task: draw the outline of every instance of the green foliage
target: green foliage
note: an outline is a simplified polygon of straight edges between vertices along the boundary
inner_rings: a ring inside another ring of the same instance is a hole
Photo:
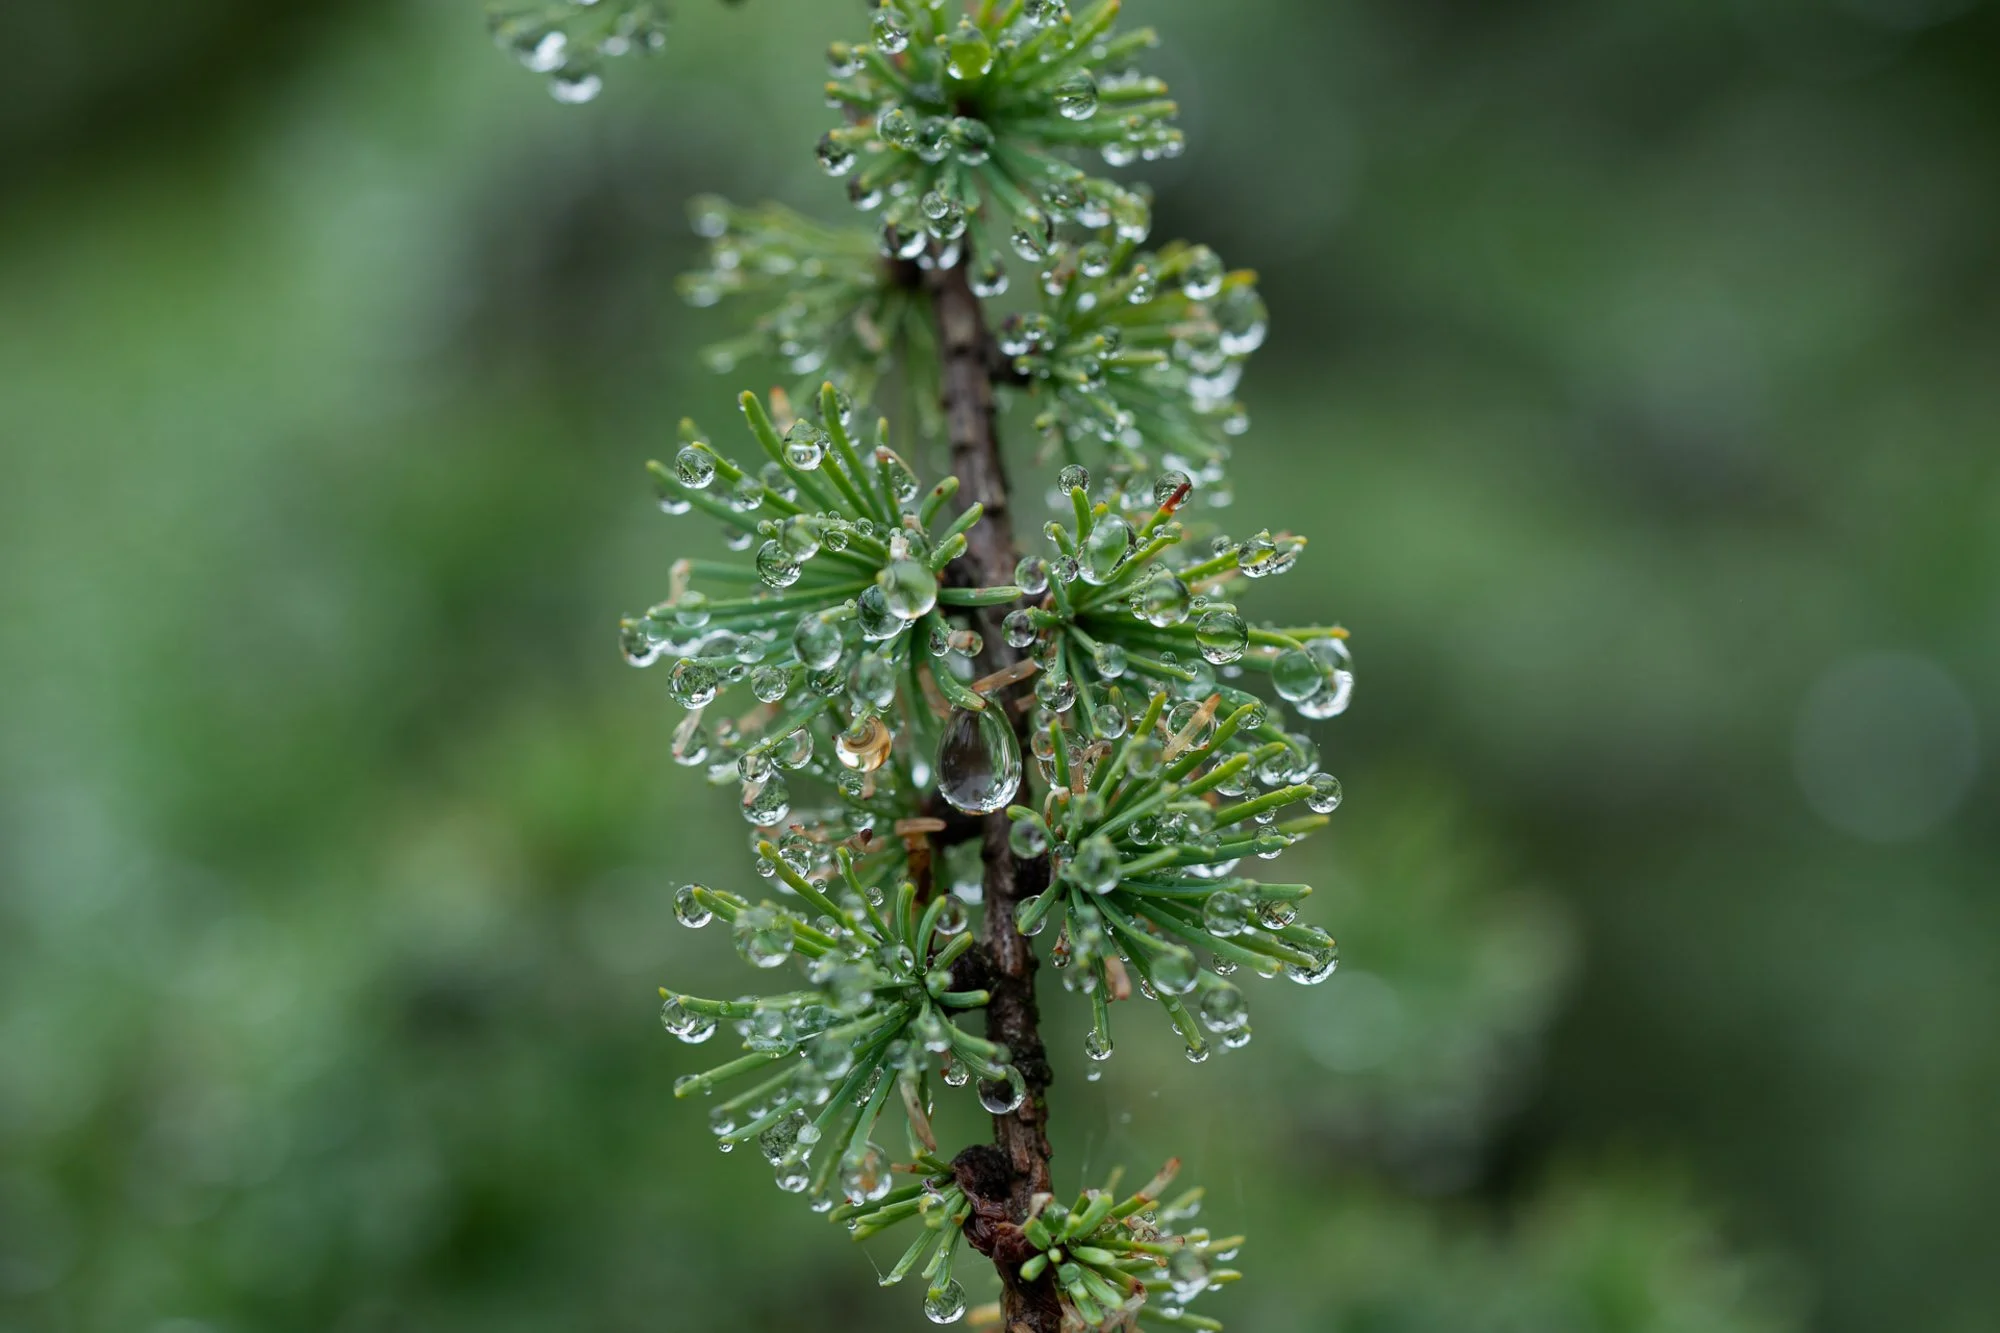
[[[867,229],[830,227],[776,204],[742,209],[712,195],[695,199],[690,210],[695,232],[709,241],[709,268],[682,276],[679,289],[692,306],[709,307],[731,296],[769,305],[757,315],[751,331],[705,349],[704,360],[716,373],[730,373],[751,356],[772,359],[796,376],[833,375],[863,401],[871,400],[886,376],[902,362],[915,382],[932,384],[937,378],[934,328],[928,300],[881,262],[877,237]],[[928,427],[936,426],[935,403],[920,402]]]
[[[894,1093],[910,1115],[913,1151],[936,1150],[929,1136],[927,1076],[919,1051],[944,1060],[943,1081],[961,1087],[974,1075],[982,1080],[982,1097],[994,1104],[1018,1105],[1019,1075],[1006,1065],[1007,1051],[954,1025],[952,1014],[985,1004],[984,992],[954,990],[950,966],[974,944],[963,907],[948,894],[921,905],[907,880],[885,902],[883,891],[856,873],[850,853],[838,850],[840,901],[802,874],[811,854],[793,856],[766,842],[761,848],[762,865],[807,906],[799,911],[693,885],[683,888],[676,910],[683,924],[697,928],[717,917],[732,930],[738,951],[754,968],[775,968],[795,957],[804,964],[813,989],[733,1002],[663,993],[662,1025],[684,1041],[700,1044],[727,1020],[744,1032],[748,1055],[677,1083],[676,1096],[707,1095],[729,1080],[764,1074],[755,1085],[710,1109],[710,1125],[724,1150],[755,1141],[773,1164],[781,1190],[827,1202],[836,1190],[850,1205],[871,1202],[889,1193],[890,1157],[869,1137]]]
[[[622,624],[625,657],[640,667],[671,657],[668,691],[689,713],[674,739],[673,756],[686,766],[705,766],[716,781],[742,780],[745,816],[754,824],[776,828],[791,806],[782,771],[801,771],[836,784],[857,810],[888,819],[913,816],[921,805],[922,763],[910,745],[937,732],[928,716],[889,729],[898,696],[922,698],[917,674],[930,658],[966,663],[978,650],[978,635],[950,621],[947,611],[1008,602],[1020,594],[1013,586],[973,589],[942,586],[982,511],[977,503],[945,522],[956,478],[925,490],[908,463],[888,447],[886,421],[864,460],[851,435],[852,403],[828,383],[812,416],[793,417],[782,403],[783,431],[753,394],[740,399],[751,433],[768,457],[754,472],[720,453],[688,422],[673,465],[649,464],[663,510],[674,515],[698,510],[723,522],[728,547],[755,552],[750,563],[687,559],[675,564],[673,596]],[[742,717],[704,725],[705,713],[744,685],[760,705]],[[937,686],[983,708],[950,670],[938,670]],[[693,585],[698,580],[729,591],[714,598]]]
[[[917,1153],[907,1172],[920,1178],[914,1183],[849,1202],[833,1210],[833,1220],[846,1226],[857,1241],[866,1241],[911,1219],[921,1221],[921,1231],[880,1279],[882,1286],[896,1285],[915,1271],[926,1280],[925,1313],[935,1323],[953,1323],[964,1317],[968,1308],[963,1287],[953,1276],[953,1262],[976,1207],[957,1181],[953,1167],[935,1156],[934,1144],[931,1151]]]
[[[1144,238],[1122,234],[1061,245],[1048,255],[1038,282],[1039,310],[1007,317],[999,341],[1035,410],[1033,425],[1045,443],[1043,453],[1073,463],[1104,461],[1108,479],[1143,488],[1163,474],[1190,473],[1205,504],[1224,508],[1234,497],[1227,475],[1228,439],[1248,430],[1248,411],[1233,397],[1247,356],[1264,343],[1269,315],[1249,272],[1227,272],[1218,256],[1206,246],[1172,242],[1155,252],[1140,249]],[[983,286],[997,296],[1005,281],[987,276]]]
[[[1085,1327],[1112,1326],[1216,1330],[1222,1326],[1208,1317],[1187,1313],[1188,1304],[1201,1295],[1239,1280],[1241,1274],[1226,1266],[1242,1248],[1243,1236],[1214,1237],[1204,1228],[1187,1226],[1199,1215],[1204,1191],[1192,1188],[1167,1201],[1163,1196],[1180,1170],[1177,1159],[1131,1196],[1119,1200],[1117,1171],[1102,1189],[1085,1190],[1068,1208],[1048,1196],[1039,1196],[1022,1231],[1036,1253],[1021,1264],[1022,1277],[1032,1280],[1044,1272],[1054,1273],[1068,1303]]]
[[[1050,855],[1057,873],[1052,887],[1023,903],[1016,922],[1023,933],[1038,934],[1054,919],[1063,923],[1052,957],[1068,987],[1090,995],[1093,1020],[1085,1051],[1097,1061],[1111,1056],[1110,1001],[1131,998],[1134,983],[1160,1003],[1185,1042],[1189,1060],[1201,1064],[1210,1053],[1204,1025],[1234,1049],[1249,1041],[1248,1017],[1241,991],[1226,978],[1246,966],[1256,975],[1316,984],[1331,976],[1339,958],[1334,941],[1321,930],[1296,924],[1297,902],[1312,891],[1304,884],[1265,884],[1230,873],[1247,856],[1271,859],[1324,823],[1338,801],[1338,783],[1323,773],[1296,784],[1285,779],[1312,767],[1285,738],[1231,753],[1234,741],[1264,710],[1250,702],[1217,723],[1212,702],[1190,708],[1188,718],[1163,744],[1152,737],[1162,729],[1167,695],[1153,695],[1134,729],[1114,745],[1100,740],[1071,764],[1062,728],[1051,728],[1051,768],[1074,776],[1069,787],[1051,787],[1041,812],[1016,807],[1012,836],[1017,855]],[[1288,805],[1310,802],[1315,814],[1281,823],[1274,817]],[[1278,783],[1260,795],[1249,796],[1257,773],[1269,767]],[[1210,793],[1248,798],[1211,806]]]
[[[881,211],[884,249],[898,259],[917,261],[935,243],[943,256],[994,253],[1006,239],[1031,263],[1047,259],[1058,223],[1073,221],[1140,242],[1151,229],[1147,196],[1081,170],[1071,158],[1088,149],[1114,166],[1178,155],[1184,146],[1164,84],[1135,72],[1133,61],[1157,40],[1151,30],[1117,33],[1118,0],[1103,0],[1073,17],[1065,0],[1019,0],[959,6],[925,0],[890,0],[874,11],[869,43],[833,46],[828,101],[848,114],[849,123],[823,136],[818,157],[829,175],[849,178],[849,195],[858,208]]]
[[[1259,699],[1242,684],[1261,679],[1301,720],[1324,721],[1346,712],[1355,682],[1346,630],[1336,626],[1279,628],[1250,625],[1234,598],[1235,588],[1293,570],[1307,546],[1305,538],[1263,530],[1242,541],[1217,534],[1203,546],[1177,515],[1196,488],[1186,473],[1169,472],[1154,484],[1146,513],[1120,511],[1130,494],[1113,484],[1101,488],[1108,500],[1090,503],[1090,473],[1073,464],[1059,475],[1057,492],[1073,514],[1071,526],[1054,519],[1046,527],[1052,558],[1028,557],[1017,570],[1016,582],[1047,598],[1011,614],[1003,626],[1012,646],[1029,650],[1043,670],[1037,694],[1059,714],[1081,700],[1085,727],[1094,738],[1119,739],[1130,719],[1121,709],[1098,720],[1110,688],[1164,688],[1181,701],[1200,705],[1212,697],[1234,709]],[[1286,733],[1261,710],[1242,735],[1244,743],[1288,740],[1300,771],[1317,768],[1318,751],[1307,738]],[[1179,709],[1157,720],[1171,737],[1183,731],[1192,714]],[[1258,773],[1267,783],[1282,775]]]
[[[603,62],[633,53],[657,52],[666,42],[666,13],[657,0],[532,0],[524,4],[514,0],[499,0],[488,7],[489,25],[496,42],[533,72],[548,75],[550,92],[558,101],[572,104],[593,101],[603,89]]]

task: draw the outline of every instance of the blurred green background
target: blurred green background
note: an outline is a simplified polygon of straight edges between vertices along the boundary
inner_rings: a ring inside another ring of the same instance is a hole
[[[1256,989],[1257,1041],[1197,1071],[1136,1021],[1102,1083],[1084,1083],[1073,1005],[1056,1002],[1058,1175],[1066,1188],[1182,1153],[1219,1229],[1249,1231],[1248,1283],[1211,1301],[1236,1330],[1425,1333],[1998,1328],[2000,910],[1993,738],[2000,733],[2000,7],[1971,0],[1131,0],[1181,98],[1192,151],[1155,171],[1161,235],[1191,234],[1262,274],[1275,332],[1251,371],[1234,528],[1292,526],[1314,538],[1305,569],[1265,593],[1268,615],[1328,607],[1357,632],[1358,707],[1322,738],[1350,794],[1331,834],[1295,854],[1346,962],[1320,990]],[[760,1162],[716,1154],[671,1083],[701,1058],[659,1033],[653,987],[744,987],[721,942],[673,926],[674,884],[748,878],[732,802],[671,765],[663,684],[618,660],[614,617],[664,595],[668,562],[709,534],[661,519],[639,473],[684,412],[724,423],[736,388],[693,367],[729,316],[683,310],[670,282],[696,258],[681,203],[704,189],[845,215],[812,162],[825,41],[861,31],[859,3],[683,0],[669,51],[614,67],[603,99],[568,109],[488,43],[470,2],[73,0],[0,10],[0,726],[0,1328],[10,1333],[335,1333],[920,1328],[916,1292],[878,1290],[865,1257],[772,1187]]]

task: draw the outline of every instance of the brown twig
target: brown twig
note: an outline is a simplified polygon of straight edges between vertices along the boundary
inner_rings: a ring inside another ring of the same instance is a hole
[[[1017,862],[1009,844],[1009,819],[998,812],[986,818],[982,832],[985,912],[978,954],[991,999],[987,1008],[987,1037],[1006,1046],[1026,1085],[1027,1097],[1014,1112],[994,1116],[994,1146],[975,1157],[984,1169],[960,1173],[982,1225],[967,1238],[995,1261],[1003,1287],[1002,1326],[1010,1333],[1060,1333],[1061,1313],[1056,1287],[1048,1272],[1032,1283],[1019,1278],[1020,1255],[1004,1240],[1012,1226],[1025,1221],[1033,1194],[1051,1192],[1050,1149],[1045,1127],[1051,1074],[1039,1030],[1033,949],[1013,927],[1015,907],[1047,886],[1047,862]],[[928,272],[942,358],[944,407],[961,502],[984,504],[984,519],[970,531],[967,555],[952,568],[974,586],[1011,584],[1018,558],[1009,511],[1010,499],[994,415],[992,337],[962,264]],[[1018,660],[1001,631],[1004,607],[977,613],[985,647],[976,662],[982,677],[1004,672]],[[1026,750],[1026,717],[1016,713],[1014,723]]]

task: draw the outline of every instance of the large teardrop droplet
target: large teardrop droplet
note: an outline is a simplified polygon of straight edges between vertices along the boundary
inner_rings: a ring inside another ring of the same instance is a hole
[[[1111,582],[1123,567],[1131,553],[1135,540],[1132,528],[1121,518],[1113,513],[1099,518],[1084,544],[1081,561],[1081,571],[1085,582],[1095,586],[1102,586]]]
[[[1006,808],[1019,789],[1024,766],[1018,742],[999,705],[976,711],[955,707],[946,725],[938,749],[937,772],[940,792],[952,807],[966,814],[984,815]]]

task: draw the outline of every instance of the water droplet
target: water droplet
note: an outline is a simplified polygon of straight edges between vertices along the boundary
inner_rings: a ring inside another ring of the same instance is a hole
[[[1010,646],[1016,648],[1026,648],[1035,642],[1038,632],[1029,611],[1023,609],[1010,612],[1003,621],[1003,635]]]
[[[551,95],[559,102],[572,105],[586,103],[596,98],[603,89],[603,79],[597,72],[581,69],[567,69],[553,76],[550,82]]]
[[[845,176],[852,170],[858,158],[853,150],[838,140],[830,132],[821,136],[816,149],[816,156],[826,175],[837,178]]]
[[[784,438],[785,453],[788,464],[802,471],[811,471],[819,468],[831,441],[827,432],[811,421],[801,420],[791,425]]]
[[[736,948],[753,966],[766,969],[780,966],[791,956],[795,945],[794,931],[791,922],[766,904],[740,912],[733,929]]]
[[[1326,683],[1324,688],[1309,699],[1300,702],[1297,709],[1301,716],[1315,720],[1324,720],[1344,713],[1350,705],[1355,683],[1351,653],[1344,641],[1332,638],[1320,638],[1308,642],[1304,647],[1319,665]]]
[[[515,44],[516,54],[525,68],[537,73],[551,73],[561,68],[567,58],[568,36],[560,30],[551,29],[543,32],[526,34]]]
[[[878,575],[878,582],[888,611],[902,621],[915,621],[931,611],[937,602],[939,588],[937,579],[928,566],[914,558],[894,561]]]
[[[1086,204],[1086,197],[1080,179],[1057,179],[1044,190],[1042,201],[1048,212],[1059,219],[1075,216]]]
[[[810,763],[815,751],[815,740],[811,731],[803,728],[793,731],[780,742],[775,751],[777,761],[781,767],[793,770],[802,769]]]
[[[907,506],[915,502],[921,490],[920,483],[906,462],[897,454],[887,448],[878,448],[875,455],[875,462],[878,474],[883,484],[899,504]]]
[[[1089,892],[1099,895],[1109,893],[1118,886],[1122,867],[1121,858],[1116,846],[1108,836],[1098,834],[1084,839],[1077,849],[1076,854],[1064,868],[1065,876]]]
[[[962,1287],[955,1279],[948,1279],[940,1286],[929,1288],[923,1304],[924,1315],[932,1322],[938,1324],[951,1324],[963,1318],[966,1310],[966,1297]]]
[[[757,783],[745,784],[742,811],[746,821],[757,827],[769,827],[781,823],[790,811],[788,786],[781,777],[773,776]]]
[[[1287,899],[1266,899],[1259,902],[1257,909],[1258,920],[1267,930],[1280,930],[1294,923],[1298,916],[1298,908],[1294,901]]]
[[[1017,933],[1030,938],[1037,936],[1046,928],[1050,914],[1047,892],[1016,903],[1014,910],[1014,916]]]
[[[906,110],[900,106],[890,105],[877,114],[876,131],[879,138],[892,148],[907,150],[915,146],[917,135],[916,122]]]
[[[1243,285],[1229,289],[1213,306],[1212,313],[1217,323],[1221,348],[1228,355],[1240,357],[1256,351],[1264,342],[1268,327],[1268,309],[1253,286]]]
[[[1058,489],[1065,495],[1078,490],[1088,493],[1090,478],[1088,470],[1081,465],[1071,464],[1061,470],[1058,477]]]
[[[954,708],[939,743],[936,769],[940,792],[953,808],[968,814],[988,814],[1004,808],[1020,789],[1023,762],[1017,738],[998,704],[979,710]]]
[[[1330,814],[1339,807],[1343,798],[1341,783],[1332,774],[1318,773],[1308,780],[1313,791],[1307,798],[1308,807],[1318,814]]]
[[[1059,714],[1068,712],[1074,705],[1078,696],[1078,685],[1071,676],[1043,673],[1036,682],[1035,691],[1038,701],[1051,712]]]
[[[1046,853],[1049,846],[1049,839],[1046,827],[1038,817],[1029,816],[1017,819],[1010,828],[1010,847],[1016,857],[1024,859],[1033,859]]]
[[[1176,469],[1164,472],[1155,483],[1152,492],[1153,501],[1156,506],[1165,507],[1176,502],[1177,497],[1184,502],[1186,492],[1192,488],[1193,482],[1186,472]]]
[[[994,52],[982,31],[967,19],[962,19],[947,45],[946,56],[946,71],[952,78],[967,81],[984,77],[994,65]]]
[[[682,448],[676,456],[676,477],[684,485],[692,489],[705,489],[711,484],[716,473],[714,457],[705,449],[690,444]]]
[[[1004,1080],[980,1080],[977,1089],[982,1106],[990,1113],[997,1115],[1011,1114],[1025,1102],[1027,1094],[1025,1081],[1019,1071],[1011,1066],[1006,1066]]]
[[[941,191],[933,190],[926,193],[920,201],[919,208],[926,221],[929,232],[938,239],[951,240],[963,234],[966,222],[965,206]]]
[[[1023,10],[1024,17],[1034,27],[1043,28],[1051,26],[1068,15],[1066,0],[1026,0]]]
[[[1248,1021],[1248,1006],[1240,990],[1232,985],[1223,984],[1211,987],[1202,994],[1199,1007],[1202,1022],[1213,1032],[1228,1033],[1242,1028]]]
[[[1036,729],[1030,734],[1031,751],[1036,758],[1045,764],[1052,763],[1055,752],[1055,740],[1053,734],[1053,725],[1047,719],[1046,705],[1036,719]]]
[[[1226,275],[1225,266],[1219,256],[1206,246],[1195,246],[1182,271],[1183,289],[1189,300],[1207,301],[1220,294]]]
[[[654,637],[647,623],[637,619],[627,618],[621,621],[619,638],[621,651],[630,665],[643,668],[651,665],[660,656],[663,644]]]
[[[1008,273],[999,255],[990,255],[980,261],[971,274],[970,283],[975,295],[983,299],[992,299],[1005,294],[1009,285]]]
[[[694,196],[688,203],[690,225],[696,234],[706,239],[718,239],[729,231],[731,207],[726,200],[711,193]]]
[[[713,912],[698,900],[697,891],[701,886],[694,884],[686,884],[677,891],[674,902],[675,915],[680,924],[691,929],[701,929],[713,919]]]
[[[686,590],[672,605],[673,616],[677,624],[686,629],[699,629],[707,625],[711,617],[707,596],[696,590]]]
[[[668,996],[662,1001],[661,1022],[666,1031],[688,1044],[701,1044],[713,1035],[717,1027],[715,1020],[692,1012],[686,1008],[678,997]]]
[[[760,1149],[769,1162],[776,1164],[790,1158],[798,1160],[820,1139],[820,1131],[803,1110],[795,1108],[760,1134],[757,1141]]]
[[[775,703],[783,700],[790,688],[790,672],[784,668],[776,666],[765,666],[753,672],[750,681],[752,692],[762,702]]]
[[[1197,643],[1202,656],[1213,665],[1226,665],[1241,660],[1248,644],[1248,626],[1237,612],[1227,609],[1216,609],[1204,613],[1196,623]]]
[[[1168,1280],[1174,1296],[1183,1304],[1207,1290],[1209,1279],[1209,1265],[1205,1256],[1195,1248],[1184,1246],[1169,1258],[1167,1269]]]
[[[1107,1060],[1112,1056],[1114,1048],[1112,1041],[1108,1035],[1102,1035],[1095,1030],[1086,1033],[1084,1039],[1084,1050],[1089,1059],[1100,1062]]]
[[[1279,695],[1288,702],[1297,703],[1319,693],[1325,685],[1325,679],[1317,661],[1305,650],[1295,649],[1281,653],[1272,665],[1271,673],[1273,685]]]
[[[676,702],[689,709],[705,706],[714,699],[720,684],[718,675],[714,669],[698,659],[684,658],[677,662],[669,678],[669,692]]]
[[[961,162],[969,166],[978,166],[989,160],[994,139],[993,131],[982,121],[966,117],[956,117],[950,122],[951,138]],[[1004,273],[1002,284],[1004,290]]]
[[[870,585],[856,600],[856,622],[864,639],[871,642],[883,642],[902,634],[910,624],[890,611],[887,596],[880,585]]]
[[[1157,628],[1167,628],[1183,623],[1188,616],[1190,604],[1190,592],[1182,580],[1172,573],[1159,571],[1144,584],[1137,597],[1137,609],[1139,617]]]
[[[1289,978],[1302,985],[1318,985],[1328,979],[1337,969],[1339,958],[1337,943],[1323,932],[1316,932],[1317,938],[1313,944],[1297,946],[1306,950],[1313,957],[1310,965],[1286,964],[1284,971]]]
[[[938,163],[949,155],[954,141],[951,122],[943,117],[933,116],[925,119],[919,123],[915,151],[925,162]]]
[[[783,521],[776,538],[788,553],[795,559],[801,561],[809,560],[819,552],[822,543],[817,520],[804,515],[797,515]]]
[[[858,1152],[851,1151],[842,1157],[840,1172],[841,1191],[849,1203],[858,1204],[873,1202],[885,1197],[891,1190],[893,1181],[888,1153],[870,1141]]]
[[[1199,976],[1198,962],[1191,950],[1171,944],[1153,954],[1149,962],[1151,978],[1155,987],[1163,993],[1176,996],[1186,994],[1194,988]]]
[[[1063,79],[1054,90],[1054,101],[1057,109],[1064,118],[1075,121],[1089,120],[1097,113],[1099,102],[1099,90],[1096,80],[1086,71],[1079,71]]]
[[[1038,211],[1030,209],[1017,216],[1017,224],[1011,234],[1010,241],[1016,253],[1023,259],[1032,263],[1039,263],[1049,259],[1054,247],[1054,225],[1052,220]]]
[[[1249,896],[1231,890],[1223,889],[1213,893],[1203,905],[1203,924],[1210,933],[1221,938],[1229,938],[1250,931],[1253,903]]]
[[[894,702],[897,685],[897,674],[895,668],[887,658],[877,654],[867,654],[858,658],[854,666],[849,683],[850,692],[858,704],[880,711],[887,710]]]
[[[889,55],[899,54],[906,50],[910,41],[910,33],[898,23],[893,12],[887,9],[878,9],[872,17],[871,26],[873,41],[878,50]]]
[[[1085,543],[1079,570],[1084,581],[1095,586],[1107,584],[1117,575],[1130,555],[1134,542],[1134,534],[1124,519],[1114,514],[1106,514],[1099,518]]]
[[[766,585],[774,589],[784,589],[797,582],[802,573],[802,565],[777,539],[764,541],[756,554],[755,561],[759,579]]]
[[[1040,557],[1030,556],[1022,559],[1017,565],[1014,582],[1030,596],[1040,596],[1047,591],[1049,584],[1049,569],[1047,561]]]
[[[844,651],[844,638],[839,625],[828,621],[816,613],[808,613],[801,616],[794,628],[792,642],[794,650],[800,660],[810,671],[822,671],[832,668],[840,661]]]
[[[830,76],[835,79],[845,79],[859,72],[863,66],[859,54],[854,47],[845,42],[836,41],[830,45],[827,54],[828,67]]]
[[[815,1042],[809,1051],[809,1058],[818,1074],[829,1080],[842,1078],[852,1069],[854,1058],[854,1048],[850,1041],[824,1038]]]

